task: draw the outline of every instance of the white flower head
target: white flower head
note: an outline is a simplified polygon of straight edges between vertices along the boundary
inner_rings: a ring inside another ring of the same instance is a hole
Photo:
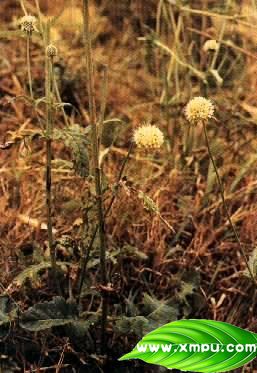
[[[141,126],[134,131],[134,141],[139,148],[146,149],[157,149],[161,147],[163,145],[164,141],[164,136],[162,132],[157,126],[146,123]]]
[[[192,124],[196,124],[201,121],[207,121],[212,118],[214,117],[214,113],[215,109],[213,103],[208,99],[199,96],[194,98],[190,100],[185,109],[185,115],[188,121]]]
[[[47,46],[46,49],[46,53],[49,58],[52,58],[57,56],[58,52],[58,50],[56,46],[52,44],[51,44]]]
[[[31,34],[35,31],[38,31],[36,25],[37,27],[37,18],[33,16],[29,15],[26,15],[22,17],[19,22],[22,31],[23,31],[29,34]]]

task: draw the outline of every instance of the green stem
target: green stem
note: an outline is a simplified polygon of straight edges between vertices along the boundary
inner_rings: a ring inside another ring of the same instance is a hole
[[[97,225],[94,231],[87,249],[88,250],[84,250],[82,264],[79,286],[78,291],[78,303],[80,302],[80,298],[85,278],[86,267],[89,259],[90,253],[94,243],[99,227],[98,225]],[[126,165],[129,160],[132,151],[134,146],[134,142],[131,142],[128,152],[122,164],[116,183],[116,187],[118,188],[120,182],[123,176],[125,168]],[[117,189],[116,189],[104,214],[105,219],[107,217],[114,203],[118,193]]]
[[[203,125],[205,137],[209,155],[211,159],[215,172],[219,186],[221,196],[223,204],[227,217],[239,247],[242,256],[244,260],[248,270],[251,278],[252,278],[254,285],[256,285],[256,281],[248,262],[246,254],[243,246],[238,235],[235,227],[232,221],[225,198],[225,194],[222,182],[215,162],[212,154],[209,141],[207,131],[206,124],[207,123],[203,122]]]
[[[52,97],[53,75],[53,60],[46,55],[45,56],[45,85],[46,107],[46,194],[47,216],[47,223],[48,241],[50,253],[51,263],[54,281],[59,292],[60,288],[57,279],[56,254],[56,250],[53,237],[52,214],[52,172],[51,168],[52,156],[52,143],[53,121],[53,109]],[[46,27],[45,37],[46,41],[46,47],[49,43],[49,36],[50,32],[48,23]]]
[[[62,101],[60,92],[57,81],[55,76],[53,76],[53,83],[56,96],[57,99],[60,104],[62,104]],[[68,127],[69,126],[69,122],[63,106],[61,106],[61,109],[65,123],[65,125]]]
[[[34,99],[32,84],[31,66],[30,55],[30,35],[27,35],[27,43],[26,47],[27,61],[27,71],[28,75],[29,89],[31,98]]]
[[[104,122],[106,107],[108,89],[108,67],[107,65],[103,65],[103,81],[101,99],[100,117],[98,123],[99,132],[98,130],[99,143],[101,143],[102,134]]]
[[[99,162],[98,130],[97,125],[95,100],[93,70],[93,62],[91,44],[91,36],[89,30],[89,0],[83,0],[83,12],[84,28],[83,32],[84,36],[85,53],[86,59],[87,81],[87,86],[89,102],[89,109],[90,123],[92,127],[91,133],[92,151],[93,164],[95,183],[95,187],[97,210],[99,228],[100,248],[100,255],[101,277],[102,287],[107,285],[106,257],[107,245],[106,247],[105,226],[102,197],[101,172]],[[103,294],[101,329],[101,347],[103,352],[105,349],[105,339],[108,308],[107,299]]]

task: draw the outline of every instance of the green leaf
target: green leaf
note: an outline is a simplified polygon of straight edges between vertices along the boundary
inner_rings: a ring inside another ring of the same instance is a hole
[[[51,267],[51,263],[46,261],[38,264],[32,265],[27,268],[24,270],[14,278],[13,282],[8,286],[7,290],[8,290],[13,286],[22,286],[27,279],[31,279],[32,281],[36,279],[41,271],[47,269]],[[72,264],[68,262],[62,262],[58,261],[56,264],[59,266],[68,266]]]
[[[92,327],[97,323],[99,319],[99,315],[97,313],[93,313],[95,314],[90,315],[87,320],[77,320],[65,326],[65,329],[68,336],[77,340],[85,338],[91,327]]]
[[[154,213],[159,213],[159,211],[158,207],[152,199],[143,192],[141,191],[139,191],[138,196],[141,200],[142,199],[144,207],[147,211]]]
[[[30,308],[22,314],[20,326],[25,329],[31,331],[39,331],[47,329],[53,327],[65,325],[75,321],[78,315],[77,305],[75,304],[66,302],[64,298],[57,296],[52,301],[48,302],[39,303]]]
[[[180,300],[185,301],[186,301],[187,296],[192,295],[196,289],[198,289],[200,285],[200,277],[199,272],[191,271],[189,272],[185,272],[182,277],[180,281],[180,289],[177,295]]]
[[[135,258],[139,260],[146,260],[148,259],[148,255],[136,247],[128,244],[126,244],[121,248],[124,257],[130,257]]]
[[[66,127],[62,129],[54,129],[53,135],[53,139],[56,140],[61,141],[71,150],[75,172],[76,172],[82,177],[87,177],[89,174],[89,157],[87,147],[89,143],[87,136],[82,128],[77,124],[73,124],[72,126]]]
[[[12,321],[16,313],[17,309],[16,305],[14,303],[11,298],[7,295],[1,295],[0,298],[0,326],[7,324]]]
[[[127,335],[130,333],[132,333],[140,337],[143,335],[149,324],[149,322],[146,318],[142,316],[139,316],[129,317],[124,316],[122,317],[116,321],[115,326],[115,330],[116,332],[121,334],[122,335]]]
[[[150,294],[145,293],[143,299],[143,308],[144,314],[147,314],[148,324],[146,329],[145,327],[145,332],[148,332],[154,328],[161,327],[159,326],[170,321],[177,320],[178,316],[178,307],[173,301],[172,305],[167,304],[168,301],[161,300],[161,301],[154,297],[149,295]]]
[[[131,352],[121,357],[119,360],[140,359],[148,363],[160,365],[170,369],[179,369],[183,371],[204,372],[212,373],[228,371],[242,366],[250,361],[256,356],[257,338],[257,334],[242,329],[227,323],[208,320],[180,320],[165,325],[147,334],[136,346]],[[236,350],[237,345],[243,346],[243,351],[239,352]],[[204,351],[200,350],[204,345],[208,350]],[[251,349],[245,345],[252,345],[256,348]],[[164,346],[169,347],[170,351],[165,350]],[[215,346],[216,350],[209,348]],[[180,345],[184,345],[183,350]]]

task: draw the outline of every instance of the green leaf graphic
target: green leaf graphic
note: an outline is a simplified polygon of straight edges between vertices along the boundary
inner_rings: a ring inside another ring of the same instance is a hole
[[[204,372],[212,373],[219,372],[223,372],[238,368],[249,362],[257,356],[257,334],[239,328],[227,323],[208,320],[179,320],[165,325],[151,332],[144,337],[142,339],[131,352],[121,357],[119,360],[140,359],[147,363],[155,364],[163,366],[169,369],[179,369],[183,371]],[[202,349],[203,346],[207,351],[198,350],[198,348]],[[165,351],[165,347],[170,349]]]

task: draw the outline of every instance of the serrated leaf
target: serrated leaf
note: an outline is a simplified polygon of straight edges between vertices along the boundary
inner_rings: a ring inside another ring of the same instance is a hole
[[[74,321],[78,317],[78,312],[77,305],[73,303],[68,303],[64,298],[57,296],[52,301],[48,302],[39,303],[30,308],[22,314],[21,319],[20,326],[25,329],[31,331],[39,331],[51,328],[52,327],[60,326],[68,324]]]
[[[141,200],[142,199],[144,207],[147,211],[154,213],[159,213],[159,211],[158,207],[152,199],[143,192],[141,191],[139,191],[138,196]]]
[[[148,328],[149,322],[146,318],[142,316],[139,316],[129,317],[124,316],[117,320],[115,324],[115,331],[123,335],[128,335],[126,334],[132,333],[138,336],[139,337],[141,337],[147,328]]]
[[[46,261],[38,264],[32,265],[27,268],[14,278],[13,282],[8,286],[7,290],[9,290],[13,285],[18,286],[22,286],[27,279],[31,279],[32,280],[36,278],[41,270],[47,269],[51,267],[51,262]],[[59,266],[67,266],[72,265],[68,262],[57,262],[56,264]]]
[[[200,283],[200,277],[199,272],[193,271],[189,271],[191,272],[185,272],[180,282],[180,289],[178,293],[178,298],[181,300],[185,301],[188,295],[189,295],[193,294],[195,290],[199,287]]]
[[[161,301],[156,298],[149,295],[149,294],[145,293],[143,298],[144,312],[147,313],[147,319],[149,320],[148,327],[144,331],[148,332],[154,328],[158,327],[163,324],[168,322],[169,321],[177,320],[178,314],[178,307],[174,304],[175,305],[170,305],[165,302],[167,301]]]
[[[72,126],[66,127],[63,129],[54,129],[53,135],[53,139],[58,141],[62,140],[67,147],[71,149],[72,155],[74,168],[77,173],[82,177],[87,177],[89,174],[89,157],[87,147],[89,143],[86,135],[84,130],[77,124],[73,124]]]
[[[241,353],[236,350],[236,345],[252,345],[257,346],[257,335],[227,323],[208,320],[180,320],[165,325],[147,334],[136,346],[131,352],[121,357],[119,360],[140,359],[148,363],[160,365],[170,369],[179,369],[183,371],[204,372],[208,373],[223,372],[238,368],[249,362],[256,356],[256,352],[245,347]],[[210,348],[204,352],[191,348],[194,346],[202,346],[204,345]],[[214,351],[210,346],[216,346],[220,352]],[[181,351],[181,345],[186,346]],[[228,349],[228,345],[233,346],[233,348]],[[166,352],[164,347],[162,346],[166,346]]]

